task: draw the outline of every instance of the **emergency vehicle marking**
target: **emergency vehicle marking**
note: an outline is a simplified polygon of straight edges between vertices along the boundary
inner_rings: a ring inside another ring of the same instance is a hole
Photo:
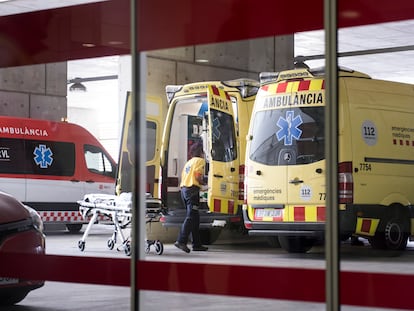
[[[323,91],[325,88],[325,81],[321,79],[316,79],[314,80],[308,80],[288,82],[283,82],[261,86],[261,90],[271,95],[274,94],[281,94],[286,93],[283,95],[265,97],[261,109],[268,109],[287,106],[294,106],[314,104],[324,104],[324,95]]]
[[[9,152],[10,148],[4,147],[0,147],[0,161],[10,161],[10,157]]]
[[[24,127],[26,128],[17,127],[5,126],[1,127],[0,125],[0,134],[21,135],[34,136],[45,137],[49,136],[47,130],[43,129],[36,128],[32,128]]]
[[[220,110],[225,111],[229,111],[229,107],[230,99],[228,93],[223,90],[218,88],[215,86],[211,86],[210,88],[212,92],[211,101],[211,107]]]
[[[286,118],[280,117],[277,123],[280,129],[276,134],[278,141],[284,140],[284,146],[288,146],[292,145],[292,137],[297,140],[301,137],[302,131],[298,128],[303,122],[303,121],[300,115],[294,116],[294,111],[286,111]]]
[[[219,129],[220,125],[221,125],[219,120],[220,119],[216,118],[212,121],[212,136],[217,140],[219,140],[221,136],[221,131]]]
[[[376,144],[377,142],[377,129],[375,123],[369,120],[365,120],[362,124],[361,129],[361,134],[364,141],[367,145],[372,146]]]
[[[214,199],[213,202],[213,208],[214,212],[222,213],[233,214],[235,213],[235,205],[233,200],[228,200]]]
[[[357,218],[356,230],[354,231],[358,234],[369,236],[374,236],[376,231],[379,224],[379,219],[363,218]]]
[[[256,200],[275,200],[276,197],[275,194],[282,194],[282,190],[280,189],[254,189],[253,192],[253,199]]]
[[[310,186],[306,185],[302,185],[301,189],[300,190],[300,198],[305,201],[309,201],[311,199],[312,195],[312,190]]]
[[[41,144],[37,147],[36,147],[33,153],[35,155],[34,160],[36,164],[37,165],[41,168],[46,168],[52,164],[53,162],[53,153],[49,147],[46,147],[46,145]]]
[[[39,214],[41,218],[44,222],[79,222],[84,223],[88,220],[84,219],[79,211],[38,211]],[[110,219],[108,217],[103,215],[99,215],[97,219],[102,221]]]
[[[325,206],[287,206],[283,209],[277,208],[255,208],[253,217],[255,221],[284,222],[298,221],[305,222],[322,222],[326,220],[326,211]]]

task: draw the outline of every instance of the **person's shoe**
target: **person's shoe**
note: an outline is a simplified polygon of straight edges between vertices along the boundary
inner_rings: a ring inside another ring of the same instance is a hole
[[[209,248],[201,245],[199,246],[193,246],[192,250],[195,251],[207,251],[208,249]]]
[[[177,242],[174,243],[174,246],[178,248],[187,253],[190,253],[190,249],[188,248],[186,244],[182,243],[181,243],[177,241]]]

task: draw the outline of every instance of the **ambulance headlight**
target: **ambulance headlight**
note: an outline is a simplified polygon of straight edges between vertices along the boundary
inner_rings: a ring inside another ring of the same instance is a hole
[[[32,219],[33,225],[38,231],[43,232],[44,229],[43,222],[38,212],[32,208],[26,205],[23,206],[29,211],[31,219]]]

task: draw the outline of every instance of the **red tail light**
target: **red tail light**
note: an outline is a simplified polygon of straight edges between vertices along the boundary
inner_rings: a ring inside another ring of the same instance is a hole
[[[239,200],[244,200],[244,181],[245,171],[245,167],[244,165],[240,165],[239,168]]]
[[[341,162],[340,164],[339,162],[338,173],[338,191],[339,203],[353,203],[353,183],[352,166],[352,162]]]

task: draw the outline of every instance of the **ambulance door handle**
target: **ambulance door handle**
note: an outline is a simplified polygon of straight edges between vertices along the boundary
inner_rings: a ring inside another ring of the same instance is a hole
[[[235,168],[233,167],[231,167],[230,171],[233,172],[235,172]]]
[[[302,180],[298,180],[300,179],[296,178],[290,181],[288,182],[292,184],[297,184],[305,182]]]
[[[223,178],[223,175],[213,174],[213,176],[219,178]]]
[[[92,180],[86,180],[86,183],[94,183],[96,181]]]
[[[324,171],[320,168],[317,168],[316,171],[316,173],[320,174]]]
[[[74,179],[69,180],[72,182],[80,182],[80,180]]]

